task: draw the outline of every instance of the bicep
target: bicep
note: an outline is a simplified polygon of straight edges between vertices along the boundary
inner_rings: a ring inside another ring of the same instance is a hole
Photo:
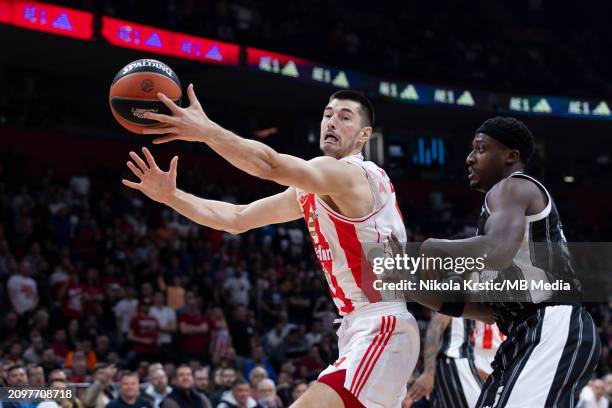
[[[338,160],[330,157],[318,157],[312,160],[307,161],[297,157],[283,154],[279,154],[274,167],[272,167],[269,179],[283,185],[296,187],[305,191],[314,193],[320,195],[333,195],[351,188],[360,181],[365,179],[363,171],[350,164]]]
[[[240,207],[237,217],[239,228],[241,232],[251,229],[271,224],[277,224],[292,221],[301,218],[302,214],[297,199],[295,188],[291,187],[281,193],[261,199]]]

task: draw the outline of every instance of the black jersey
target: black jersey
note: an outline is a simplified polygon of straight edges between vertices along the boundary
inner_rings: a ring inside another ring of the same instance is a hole
[[[551,283],[560,280],[569,284],[573,292],[580,291],[580,285],[573,270],[558,211],[552,198],[544,186],[534,178],[521,172],[514,172],[508,177],[517,177],[527,179],[536,184],[547,195],[547,203],[546,208],[537,214],[525,216],[526,227],[524,238],[511,266],[503,270],[495,271],[484,271],[480,273],[479,281],[483,282],[491,280],[497,282],[523,280],[531,282],[547,282]],[[558,304],[569,303],[559,301],[558,294],[550,290],[530,287],[526,290],[500,293],[501,298],[497,301],[490,303],[496,320],[501,331],[506,335],[514,322],[519,321],[535,311],[542,302],[553,302]],[[477,235],[485,235],[485,224],[490,214],[486,195],[477,224]]]

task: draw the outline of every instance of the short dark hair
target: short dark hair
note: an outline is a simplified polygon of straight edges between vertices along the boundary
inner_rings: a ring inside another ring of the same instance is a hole
[[[9,369],[8,367],[7,373],[9,373],[15,370],[19,369],[23,369],[26,374],[27,374],[27,369],[24,365],[20,364],[14,364],[16,365],[12,365]]]
[[[250,387],[250,383],[244,379],[240,378],[235,381],[234,382],[231,387],[232,390],[236,388],[241,385],[246,384]]]
[[[128,370],[123,370],[125,371],[122,371],[119,377],[120,382],[124,377],[135,377],[139,380],[139,376],[137,372],[132,371]]]
[[[185,364],[180,364],[180,365],[176,367],[174,373],[174,377],[175,379],[178,378],[178,373],[180,369],[184,369],[185,368],[189,369],[193,376],[193,370],[189,365]]]
[[[349,100],[354,101],[360,104],[362,110],[361,115],[364,120],[364,124],[367,126],[373,126],[375,119],[375,115],[374,108],[370,100],[363,94],[359,92],[351,90],[341,90],[332,94],[329,100],[330,102],[334,99],[343,100]]]
[[[521,121],[513,117],[508,117],[498,116],[484,121],[476,132],[485,134],[497,140],[509,148],[518,150],[520,154],[520,159],[524,164],[528,164],[535,151],[535,145],[533,135],[527,126]]]

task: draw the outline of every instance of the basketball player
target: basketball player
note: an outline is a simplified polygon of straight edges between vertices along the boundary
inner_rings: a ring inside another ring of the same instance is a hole
[[[534,151],[534,143],[531,131],[521,122],[511,117],[497,117],[485,121],[476,132],[472,142],[473,148],[466,160],[470,187],[486,194],[479,219],[477,237],[457,240],[428,239],[420,250],[426,254],[443,254],[454,257],[481,257],[487,253],[485,265],[487,269],[478,274],[480,282],[500,282],[526,279],[530,281],[545,280],[549,282],[564,280],[575,292],[580,289],[572,268],[558,212],[553,200],[546,188],[539,181],[523,172]],[[590,315],[581,305],[561,300],[556,293],[529,290],[512,299],[505,298],[487,305],[503,334],[507,336],[495,356],[492,373],[486,380],[477,404],[478,408],[570,407],[576,403],[576,391],[584,386],[595,369],[600,356],[601,348],[595,325]],[[433,308],[453,317],[465,316],[464,308],[470,303],[452,302],[442,303],[438,302]]]
[[[492,369],[491,365],[494,359],[494,357],[499,347],[506,337],[501,333],[496,323],[488,324],[481,321],[475,321],[473,336],[474,350],[474,362],[480,379],[484,382],[491,373]]]
[[[196,197],[176,188],[177,156],[171,160],[169,171],[160,170],[149,150],[142,148],[146,162],[135,153],[129,153],[133,161],[126,164],[141,182],[123,181],[126,186],[139,190],[152,199],[167,205],[188,218],[202,225],[236,234],[269,224],[287,222],[303,217],[338,311],[343,317],[339,332],[339,359],[321,373],[318,380],[291,406],[301,407],[399,407],[406,392],[406,385],[415,366],[419,352],[418,328],[415,319],[407,310],[403,297],[390,301],[382,301],[381,293],[373,289],[374,276],[371,269],[362,267],[363,244],[367,242],[384,242],[389,234],[396,234],[400,240],[406,236],[392,184],[384,171],[371,162],[364,161],[361,150],[371,137],[375,111],[366,96],[352,91],[340,91],[333,94],[324,108],[320,128],[320,146],[324,156],[308,161],[288,155],[278,153],[268,146],[257,141],[244,139],[221,127],[206,116],[190,84],[188,91],[190,106],[184,109],[177,106],[164,95],[158,95],[171,111],[173,116],[149,113],[145,117],[160,121],[163,127],[142,131],[148,134],[168,134],[153,142],[160,143],[176,140],[204,142],[233,165],[247,173],[289,187],[283,192],[243,206]]]
[[[474,325],[474,321],[461,318],[451,317],[438,313],[434,313],[428,325],[423,358],[424,371],[415,381],[407,393],[412,400],[416,401],[424,397],[429,400],[433,390],[433,396],[430,404],[432,408],[472,408],[476,405],[481,389],[482,384],[478,376],[474,362],[473,345],[471,341]]]

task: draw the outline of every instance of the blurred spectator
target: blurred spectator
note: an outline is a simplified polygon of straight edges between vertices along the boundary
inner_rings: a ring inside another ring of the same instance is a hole
[[[313,319],[311,326],[311,330],[306,334],[305,338],[309,347],[316,344],[320,342],[324,332],[323,331],[322,323],[320,319]]]
[[[209,325],[206,318],[202,313],[198,304],[198,300],[196,296],[193,292],[187,292],[186,297],[186,310],[178,316],[179,333],[178,338],[178,347],[181,351],[184,362],[194,359],[204,361],[208,361],[208,355],[203,351],[207,350],[210,338],[209,333]]]
[[[299,382],[294,385],[294,386],[291,392],[291,403],[295,402],[308,388],[308,387],[307,383],[303,382]]]
[[[145,399],[138,395],[138,376],[136,373],[127,371],[122,373],[120,376],[119,387],[119,397],[109,402],[106,406],[106,408],[152,408],[152,405]]]
[[[113,308],[113,311],[117,320],[117,327],[123,335],[127,335],[132,318],[137,314],[138,300],[135,298],[136,292],[133,287],[127,287],[121,292],[123,296],[121,300],[117,302]]]
[[[143,397],[147,398],[152,404],[154,408],[159,408],[161,401],[173,390],[168,384],[168,378],[163,368],[160,367],[149,370],[148,380],[149,384],[143,391]]]
[[[270,379],[264,379],[258,383],[257,392],[258,398],[257,400],[261,408],[283,408],[283,404],[280,398],[276,392],[276,387],[274,381]]]
[[[236,351],[239,356],[246,357],[251,354],[251,340],[256,331],[254,325],[249,318],[248,309],[242,305],[234,305],[231,321],[228,322],[233,345]]]
[[[308,349],[308,354],[305,356],[299,358],[297,363],[300,371],[300,376],[309,380],[313,380],[317,378],[318,374],[323,370],[324,366],[317,346],[313,346]]]
[[[217,385],[218,389],[211,397],[211,403],[216,407],[219,402],[221,401],[223,394],[230,390],[232,385],[236,382],[237,378],[237,374],[235,368],[227,367],[219,370],[219,382]]]
[[[163,361],[166,361],[170,356],[172,352],[172,335],[177,331],[176,315],[174,310],[164,304],[165,301],[164,294],[160,292],[156,292],[153,297],[153,304],[150,309],[149,314],[158,321],[160,328],[160,333],[158,339],[158,344],[159,344]]]
[[[7,385],[10,387],[23,387],[28,385],[28,379],[26,369],[23,365],[17,364],[11,366],[7,371]]]
[[[158,357],[159,349],[158,339],[160,331],[159,321],[154,317],[150,316],[148,300],[142,299],[138,306],[137,313],[130,322],[127,339],[133,343],[132,350],[136,355],[137,361],[153,361]]]
[[[162,408],[211,408],[211,405],[209,401],[204,395],[199,393],[195,390],[192,370],[189,366],[183,365],[177,368],[175,374],[175,379],[172,392],[163,400],[160,406]]]
[[[221,401],[217,404],[216,408],[254,408],[258,406],[257,402],[251,396],[251,388],[249,383],[245,380],[236,380],[230,390],[225,392],[222,396]]]
[[[26,363],[39,364],[43,361],[44,345],[43,339],[38,331],[30,331],[30,346],[25,350],[23,354],[23,358]]]
[[[113,380],[118,369],[113,365],[108,366],[104,364],[99,364],[95,369],[93,373],[93,383],[87,388],[82,397],[82,400],[85,406],[89,408],[105,408],[109,402],[117,398],[118,394],[113,385]]]
[[[194,383],[196,391],[197,391],[208,397],[211,393],[212,389],[209,376],[209,368],[205,367],[194,371]]]
[[[44,370],[42,366],[36,365],[32,365],[27,368],[28,385],[31,387],[43,387],[46,385],[45,376]]]
[[[257,391],[258,389],[258,384],[264,379],[268,378],[268,374],[265,369],[261,366],[256,366],[250,371],[250,375],[248,377],[252,393],[252,397],[256,400],[258,399]]]
[[[595,379],[590,381],[588,385],[584,388],[580,395],[580,398],[578,403],[577,408],[608,408],[609,402],[605,395],[605,386],[604,382],[600,379]]]
[[[251,358],[247,360],[244,369],[244,377],[249,379],[251,370],[258,366],[262,366],[267,374],[268,377],[276,381],[276,372],[270,362],[265,355],[263,347],[259,346],[253,347]],[[254,386],[254,384],[251,385]]]
[[[75,392],[71,398],[57,398],[55,401],[59,408],[83,408],[84,406],[80,399],[76,396]],[[53,389],[60,390],[65,390],[68,388],[68,384],[64,381],[58,380],[49,381],[49,387]],[[37,406],[40,407],[40,405]]]
[[[238,268],[236,268],[233,275],[227,278],[223,286],[223,288],[227,297],[229,304],[234,305],[241,305],[248,306],[249,302],[249,297],[251,286],[246,272]]]
[[[66,329],[57,329],[54,334],[54,340],[52,345],[55,355],[64,359],[70,351],[70,348],[68,344],[67,339]]]
[[[30,263],[24,260],[19,264],[19,272],[10,276],[7,283],[7,287],[10,301],[13,308],[20,317],[26,315],[36,309],[39,301],[38,288],[36,281],[31,277],[32,267]],[[27,319],[23,321],[25,326]]]

